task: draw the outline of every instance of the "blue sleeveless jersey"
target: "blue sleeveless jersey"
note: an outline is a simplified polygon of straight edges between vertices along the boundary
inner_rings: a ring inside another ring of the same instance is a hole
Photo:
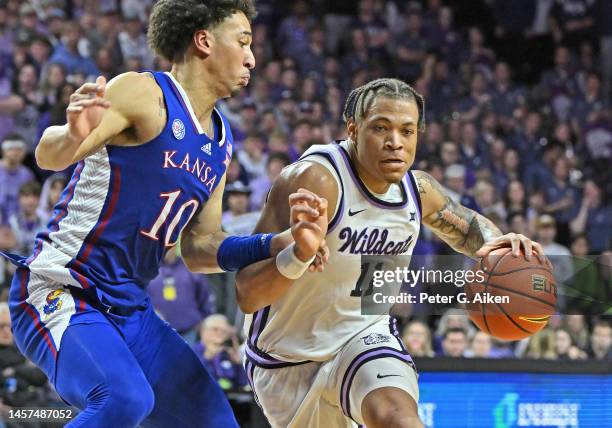
[[[145,287],[157,274],[159,265],[166,251],[176,245],[182,230],[206,202],[221,180],[231,159],[233,142],[229,124],[216,108],[213,112],[215,136],[213,141],[205,135],[181,86],[169,73],[154,72],[153,76],[163,93],[167,111],[167,123],[159,136],[144,145],[130,147],[106,146],[95,154],[79,162],[55,209],[46,231],[37,235],[34,253],[25,261],[29,269],[61,284],[84,289],[85,293],[110,306],[132,308],[142,305],[147,298]]]

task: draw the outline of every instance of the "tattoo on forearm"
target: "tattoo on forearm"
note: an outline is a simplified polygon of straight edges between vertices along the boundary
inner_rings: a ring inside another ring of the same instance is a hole
[[[452,200],[445,189],[434,179],[426,173],[419,173],[416,177],[419,193],[424,194],[428,192],[437,193],[443,197],[445,202],[442,208],[423,219],[435,232],[439,236],[456,250],[471,257],[486,242],[493,238],[501,235],[499,229],[489,220],[477,213],[459,204]]]

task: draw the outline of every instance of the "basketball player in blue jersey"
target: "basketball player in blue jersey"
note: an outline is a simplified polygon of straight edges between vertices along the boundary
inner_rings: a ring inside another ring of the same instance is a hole
[[[76,162],[74,173],[57,206],[46,231],[37,236],[34,253],[29,258],[7,255],[18,267],[10,291],[10,309],[15,339],[20,350],[47,374],[62,399],[82,410],[69,427],[233,427],[237,425],[225,396],[188,345],[154,313],[144,288],[156,274],[165,252],[179,243],[186,265],[194,272],[216,272],[235,269],[275,255],[292,241],[312,258],[318,249],[319,239],[310,247],[303,239],[304,232],[316,226],[299,217],[324,215],[324,201],[307,192],[297,192],[289,198],[293,228],[281,234],[262,234],[243,238],[226,236],[220,229],[221,205],[226,170],[232,155],[233,140],[229,124],[214,106],[219,99],[231,96],[248,84],[250,70],[254,67],[250,22],[255,12],[251,0],[160,0],[155,4],[149,22],[149,38],[153,49],[173,63],[171,72],[125,73],[106,84],[104,78],[82,86],[71,96],[66,125],[50,127],[44,132],[35,154],[40,167],[59,171]]]
[[[310,147],[298,162],[285,169],[274,184],[256,230],[275,233],[288,227],[287,196],[298,189],[309,189],[328,201],[329,223],[327,229],[321,224],[323,218],[309,218],[326,231],[325,240],[330,253],[328,265],[322,273],[306,272],[307,264],[290,271],[272,260],[261,261],[244,268],[237,274],[237,294],[240,307],[248,314],[245,329],[248,335],[246,369],[256,397],[273,428],[332,428],[364,425],[370,428],[423,427],[418,415],[418,388],[415,366],[399,337],[394,320],[387,315],[366,315],[362,314],[361,297],[371,292],[373,272],[407,267],[422,223],[457,251],[474,258],[485,256],[494,248],[511,246],[516,257],[522,245],[529,260],[533,249],[543,255],[542,247],[521,234],[503,235],[493,223],[481,215],[458,204],[440,184],[427,173],[410,169],[415,159],[418,132],[424,130],[423,99],[410,86],[396,79],[378,79],[353,90],[347,100],[344,113],[349,139],[337,143]],[[399,292],[401,278],[384,285]],[[301,258],[297,246],[294,254]],[[541,256],[540,263],[548,262]]]

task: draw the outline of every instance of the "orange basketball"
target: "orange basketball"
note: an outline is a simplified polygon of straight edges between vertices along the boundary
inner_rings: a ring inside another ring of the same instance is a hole
[[[552,271],[549,266],[541,263],[535,254],[530,261],[526,260],[522,251],[519,257],[514,257],[510,248],[501,248],[491,252],[487,257],[481,259],[473,268],[473,272],[481,271],[480,275],[475,277],[483,281],[466,284],[466,308],[472,321],[483,331],[497,338],[507,340],[518,340],[532,335],[541,330],[547,323],[550,316],[554,314],[557,297],[557,292]]]

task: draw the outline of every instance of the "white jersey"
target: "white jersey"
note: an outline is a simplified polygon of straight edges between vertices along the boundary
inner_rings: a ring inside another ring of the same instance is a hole
[[[349,339],[374,324],[389,321],[391,333],[398,334],[388,314],[388,307],[376,306],[377,315],[364,315],[362,305],[371,300],[371,296],[379,290],[373,284],[374,271],[387,271],[407,267],[420,230],[421,217],[420,202],[413,174],[409,171],[399,184],[392,185],[387,194],[375,196],[359,178],[348,154],[346,142],[317,145],[308,149],[300,159],[324,164],[339,183],[339,199],[327,232],[326,241],[330,251],[329,261],[323,272],[307,272],[294,282],[286,294],[274,304],[245,317],[245,332],[248,336],[246,351],[247,357],[253,364],[268,368],[281,367],[313,361],[326,361],[333,357]],[[387,283],[383,286],[392,288],[384,291],[385,295],[397,294],[401,283]]]

